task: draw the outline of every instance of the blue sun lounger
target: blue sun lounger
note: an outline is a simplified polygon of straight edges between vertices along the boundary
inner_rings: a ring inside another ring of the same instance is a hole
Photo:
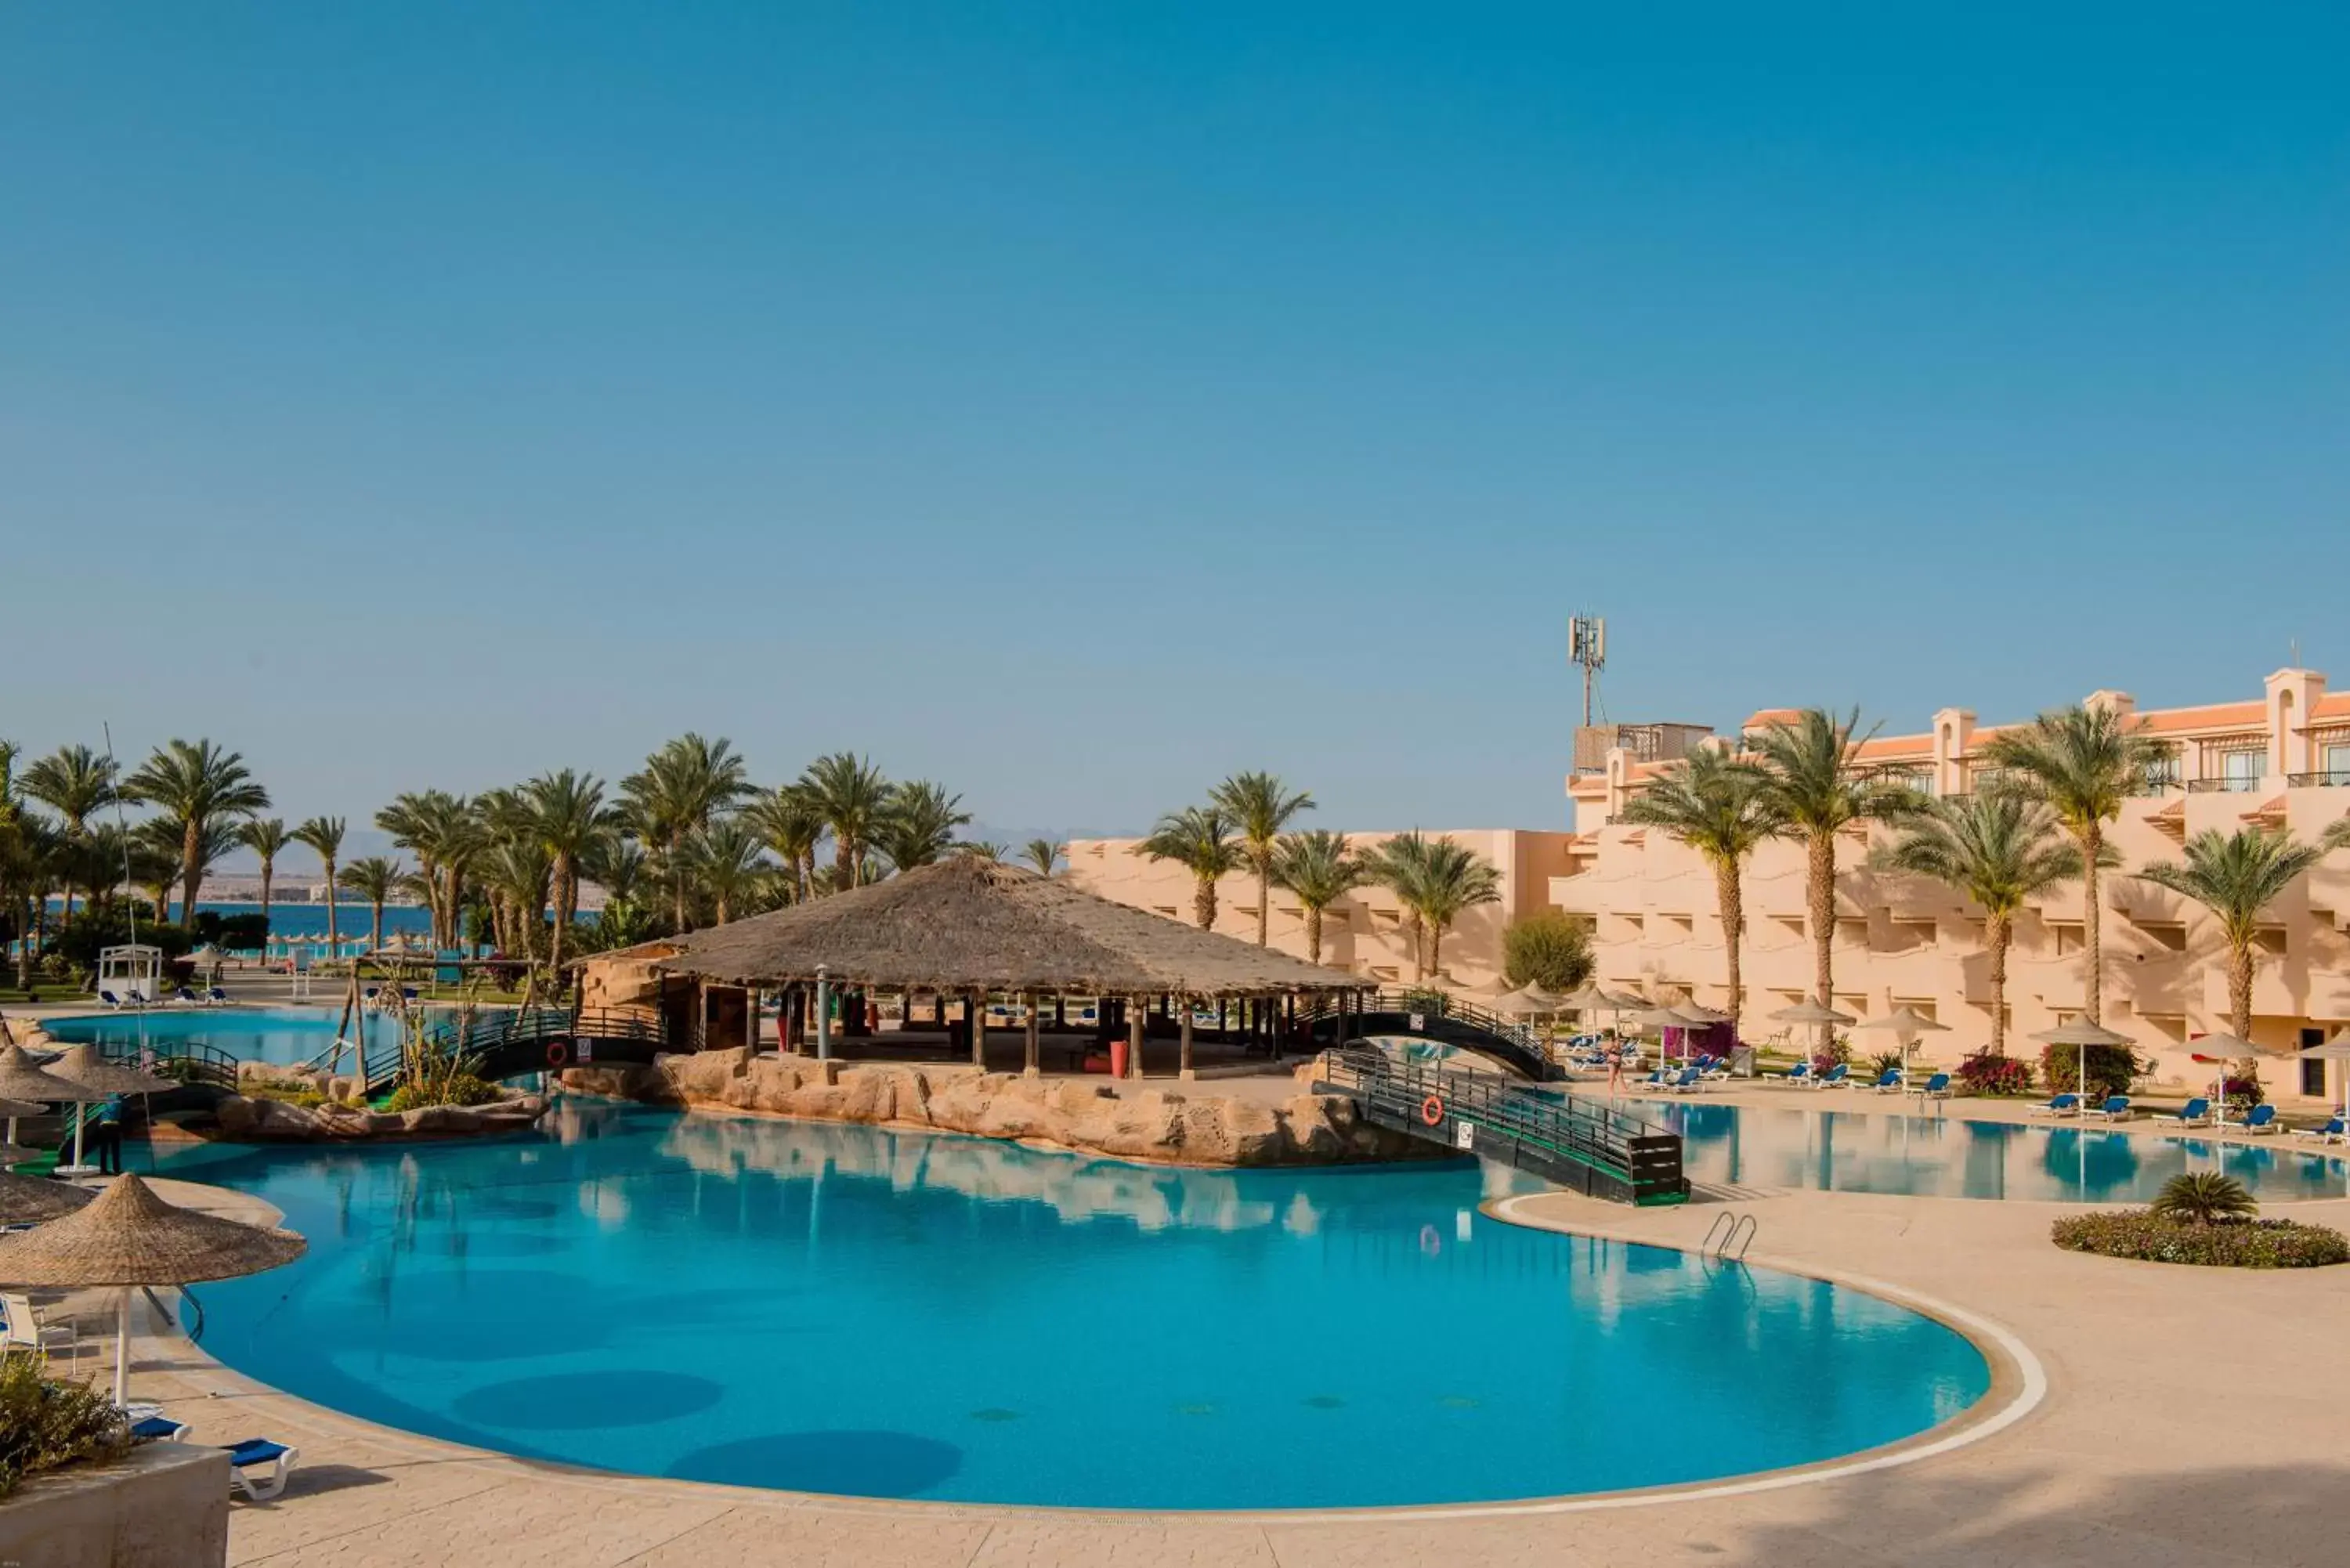
[[[1825,1088],[1844,1085],[1849,1077],[1849,1067],[1847,1064],[1838,1063],[1830,1067],[1825,1073],[1818,1075],[1812,1080],[1814,1085]]]
[[[2331,1117],[2322,1127],[2293,1129],[2294,1137],[2312,1139],[2322,1143],[2350,1142],[2350,1126],[2341,1115]]]
[[[1780,1075],[1783,1082],[1797,1085],[1805,1084],[1813,1078],[1812,1064],[1808,1059],[1799,1062],[1786,1073]]]
[[[2203,1122],[2210,1118],[2211,1107],[2208,1097],[2198,1096],[2190,1099],[2178,1112],[2163,1115],[2159,1119],[2172,1120],[2183,1126]]]
[[[2277,1113],[2274,1105],[2264,1104],[2251,1107],[2242,1121],[2223,1124],[2250,1134],[2277,1131]]]
[[[298,1456],[298,1449],[263,1439],[255,1438],[229,1447],[230,1477],[233,1490],[243,1492],[250,1501],[268,1501],[282,1493]]]
[[[2081,1102],[2078,1093],[2065,1092],[2055,1095],[2047,1104],[2032,1106],[2029,1114],[2034,1116],[2064,1116],[2077,1114]]]
[[[2086,1116],[2096,1116],[2108,1121],[2129,1120],[2133,1114],[2129,1096],[2119,1095],[2109,1096],[2100,1106],[2085,1107],[2083,1115]]]
[[[1949,1098],[1950,1075],[1948,1072],[1935,1072],[1921,1085],[1908,1086],[1906,1092],[1915,1094],[1923,1098]]]

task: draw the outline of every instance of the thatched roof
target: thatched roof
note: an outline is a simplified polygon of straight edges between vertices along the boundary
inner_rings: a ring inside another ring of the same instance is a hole
[[[819,965],[833,982],[881,989],[1032,991],[1116,995],[1255,995],[1360,989],[1364,980],[1124,905],[1023,869],[964,855],[858,889],[589,961],[649,961],[664,972],[730,984],[770,986],[815,981]]]

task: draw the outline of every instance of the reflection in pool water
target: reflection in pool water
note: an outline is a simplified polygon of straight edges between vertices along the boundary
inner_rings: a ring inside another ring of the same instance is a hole
[[[2350,1164],[2275,1143],[2124,1133],[2095,1127],[2023,1125],[1965,1120],[1962,1110],[1927,1116],[1883,1116],[1698,1103],[1650,1101],[1641,1108],[1684,1136],[1686,1170],[1696,1182],[1927,1196],[2078,1201],[2145,1201],[2171,1177],[2188,1171],[2219,1168],[2242,1180],[2264,1202],[2350,1195]]]
[[[279,1272],[203,1288],[207,1349],[255,1377],[366,1417],[504,1450],[641,1473],[879,1496],[1170,1509],[1383,1504],[1522,1497],[1692,1480],[1814,1460],[1899,1438],[1964,1408],[1988,1384],[1982,1357],[1950,1329],[1873,1297],[1771,1272],[1706,1266],[1680,1253],[1538,1233],[1482,1217],[1476,1206],[1513,1179],[1463,1164],[1310,1172],[1192,1171],[1138,1167],[960,1137],[568,1102],[544,1133],[487,1143],[342,1150],[198,1148],[167,1160],[167,1171],[244,1187],[282,1208],[313,1251]]]

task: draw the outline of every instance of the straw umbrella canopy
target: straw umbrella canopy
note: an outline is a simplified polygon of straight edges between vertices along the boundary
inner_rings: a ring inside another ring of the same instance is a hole
[[[2324,1043],[2303,1049],[2294,1054],[2301,1059],[2350,1061],[2350,1027],[2346,1027]],[[2344,1103],[2342,1114],[2345,1120],[2350,1120],[2350,1067],[2345,1067],[2343,1075]]]
[[[185,1209],[165,1200],[136,1175],[126,1174],[115,1179],[97,1199],[76,1211],[27,1231],[0,1236],[0,1282],[52,1288],[120,1287],[125,1292],[119,1310],[114,1398],[119,1407],[126,1397],[129,1289],[147,1285],[182,1285],[248,1275],[283,1265],[301,1256],[307,1245],[300,1236],[286,1231],[258,1227]]]
[[[71,1213],[91,1202],[97,1195],[89,1189],[66,1182],[0,1171],[0,1225],[38,1224]]]
[[[1917,1012],[1905,1002],[1883,1016],[1856,1023],[1854,1029],[1889,1030],[1895,1032],[1902,1051],[1902,1071],[1906,1081],[1909,1067],[1909,1054],[1919,1033],[1929,1032],[1950,1032],[1950,1026]]]
[[[181,1086],[174,1081],[102,1059],[94,1044],[83,1044],[68,1048],[47,1070],[51,1074],[104,1094],[165,1094]]]
[[[2080,1053],[2076,1082],[2077,1091],[2086,1096],[2085,1053],[2089,1047],[2126,1047],[2134,1044],[2129,1037],[2108,1029],[2085,1017],[2031,1036],[2034,1041],[2050,1045],[2076,1047]]]
[[[92,1102],[104,1099],[108,1091],[94,1090],[46,1070],[22,1045],[14,1045],[0,1051],[0,1097],[42,1104]]]
[[[1767,1015],[1771,1021],[1801,1025],[1837,1024],[1851,1025],[1856,1022],[1855,1016],[1825,1004],[1814,998],[1806,997],[1803,1002]]]
[[[1495,999],[1493,1005],[1496,1011],[1509,1015],[1526,1016],[1557,1012],[1569,1005],[1568,1000],[1542,987],[1539,982],[1529,982]]]

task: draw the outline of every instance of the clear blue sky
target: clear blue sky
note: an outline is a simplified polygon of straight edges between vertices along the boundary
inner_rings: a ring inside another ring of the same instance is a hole
[[[616,775],[683,728],[732,735],[768,780],[841,746],[948,783],[1001,828],[1130,829],[1237,767],[1270,766],[1320,795],[1328,826],[1555,826],[1574,700],[1563,623],[1576,606],[1611,617],[1610,714],[1731,722],[1761,704],[1853,701],[1906,729],[1948,701],[2003,720],[2112,684],[2157,704],[2246,696],[2290,649],[2350,684],[2350,12],[2334,5],[1484,5],[211,3],[0,9],[0,731],[37,753],[111,722],[120,750],[203,732],[244,750],[289,814],[368,814],[398,787],[478,788],[568,763]]]

